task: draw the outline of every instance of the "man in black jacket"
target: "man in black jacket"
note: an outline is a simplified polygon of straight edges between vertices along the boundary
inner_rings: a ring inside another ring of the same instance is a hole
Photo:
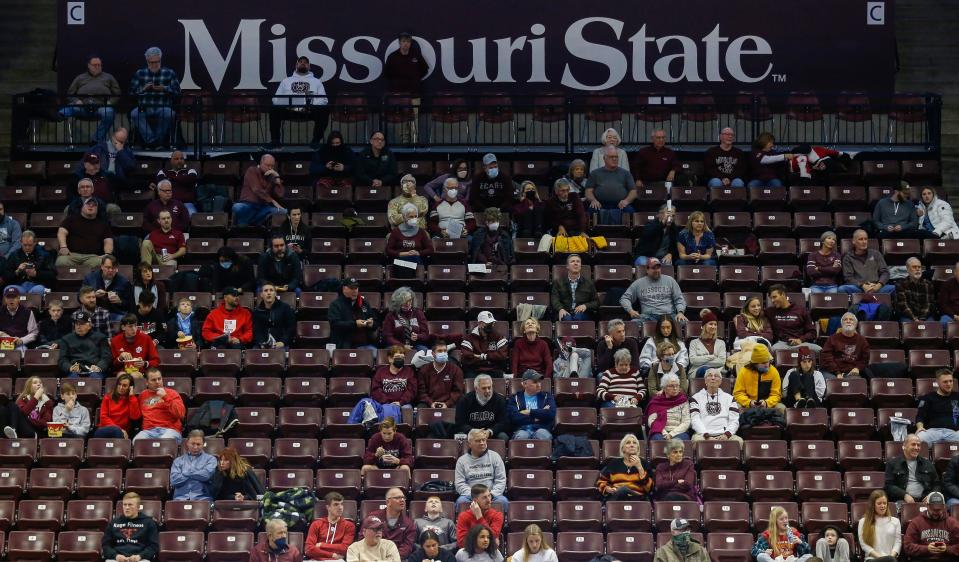
[[[296,320],[294,312],[290,306],[277,298],[276,286],[269,282],[262,285],[260,293],[261,301],[253,311],[254,344],[263,348],[270,349],[289,348],[294,340]]]
[[[891,501],[910,503],[922,502],[927,495],[934,491],[942,491],[939,476],[932,461],[928,459],[920,457],[921,441],[915,434],[908,434],[903,443],[903,454],[888,461],[885,466],[885,492]]]
[[[108,524],[102,539],[101,545],[103,559],[109,562],[138,562],[157,561],[159,552],[159,531],[156,522],[150,517],[140,512],[140,496],[134,492],[128,492],[122,498],[122,514],[116,517]]]
[[[257,285],[261,287],[267,283],[273,284],[277,292],[295,291],[299,296],[302,273],[302,266],[300,260],[294,253],[287,250],[285,239],[282,235],[273,235],[271,241],[271,248],[262,254],[259,259],[257,271]]]
[[[56,282],[57,273],[53,263],[53,256],[43,248],[37,245],[36,236],[32,230],[26,230],[21,235],[21,247],[10,254],[7,258],[2,276],[4,283],[17,287],[21,294],[38,294],[43,295],[48,288],[52,289]]]
[[[959,455],[954,455],[951,459],[943,475],[943,486],[945,495],[947,499],[947,507],[951,510],[954,505],[959,504]]]
[[[339,349],[358,349],[365,348],[376,350],[376,332],[379,322],[375,311],[359,293],[358,281],[354,278],[345,278],[341,286],[341,295],[329,306],[328,317],[331,330],[331,342]]]
[[[385,137],[383,133],[375,130],[370,139],[370,144],[356,157],[356,185],[378,187],[396,185],[398,180],[396,162],[392,151],[385,147]]]
[[[677,239],[680,229],[675,223],[674,217],[675,209],[664,204],[659,210],[657,218],[647,223],[644,227],[641,235],[637,242],[634,252],[636,256],[635,265],[645,265],[647,260],[652,257],[659,258],[664,265],[671,265],[678,256],[677,247]]]
[[[473,429],[484,429],[489,433],[488,438],[508,440],[508,431],[510,424],[506,409],[506,398],[493,390],[492,378],[488,375],[482,374],[474,378],[474,391],[466,394],[456,405],[455,423],[452,434],[467,434]]]

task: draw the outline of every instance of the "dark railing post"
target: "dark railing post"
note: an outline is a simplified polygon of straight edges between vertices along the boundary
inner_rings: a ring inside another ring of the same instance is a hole
[[[761,113],[760,102],[760,96],[754,94],[752,97],[752,111],[751,128],[752,134],[750,142],[758,137],[759,133],[759,125]]]
[[[931,150],[939,154],[941,150],[941,121],[942,99],[940,95],[932,94],[926,94],[925,99],[927,125],[927,150]]]
[[[202,127],[204,120],[203,110],[204,106],[205,94],[202,94],[193,98],[193,107],[192,109],[194,117],[194,158],[199,159],[203,153],[204,144],[203,139],[205,132]]]
[[[568,155],[573,153],[573,142],[572,138],[573,134],[573,119],[572,112],[574,105],[573,99],[571,96],[565,98],[566,109],[565,114],[566,121],[564,145],[565,145],[565,151]]]

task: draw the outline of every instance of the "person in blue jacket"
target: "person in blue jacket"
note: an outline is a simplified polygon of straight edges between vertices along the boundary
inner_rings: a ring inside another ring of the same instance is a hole
[[[170,474],[170,481],[173,486],[173,500],[205,500],[212,501],[211,485],[213,477],[218,465],[217,458],[203,450],[205,436],[202,430],[197,429],[190,432],[186,441],[184,454],[174,459]]]
[[[508,415],[514,431],[512,439],[530,439],[551,440],[556,414],[556,403],[552,394],[542,391],[542,383],[543,375],[529,368],[523,373],[522,380],[523,391],[519,392],[512,396],[508,403]]]

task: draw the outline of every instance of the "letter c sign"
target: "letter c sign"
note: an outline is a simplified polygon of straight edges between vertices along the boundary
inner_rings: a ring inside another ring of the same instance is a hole
[[[85,25],[85,2],[81,1],[72,1],[67,3],[67,25]]]
[[[872,1],[867,3],[866,9],[867,21],[867,25],[877,25],[881,26],[885,24],[885,1]]]

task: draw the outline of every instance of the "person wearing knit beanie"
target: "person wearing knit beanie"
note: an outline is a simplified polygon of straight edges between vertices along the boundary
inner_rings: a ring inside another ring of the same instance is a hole
[[[750,359],[750,363],[741,368],[737,375],[733,393],[733,397],[742,409],[753,408],[776,408],[784,413],[785,407],[782,403],[782,381],[779,373],[775,366],[771,364],[773,359],[768,347],[763,344],[755,344]]]

